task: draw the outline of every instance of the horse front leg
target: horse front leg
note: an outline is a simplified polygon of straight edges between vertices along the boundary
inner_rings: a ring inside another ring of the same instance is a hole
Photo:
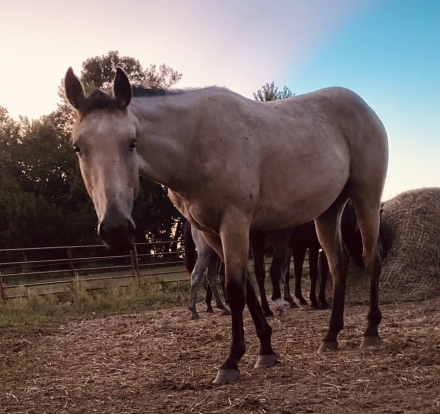
[[[221,239],[217,236],[207,234],[205,238],[223,259],[225,263],[226,291],[231,312],[232,330],[232,338],[228,356],[226,360],[221,366],[214,381],[215,384],[223,384],[232,382],[238,379],[239,375],[238,363],[245,352],[245,346],[243,320],[243,309],[247,302],[260,342],[260,349],[258,367],[271,366],[276,363],[276,356],[271,347],[271,329],[265,318],[252,285],[247,275],[247,260],[249,244],[249,225],[244,225],[247,221],[245,215],[235,214],[232,221],[224,220],[220,231]]]

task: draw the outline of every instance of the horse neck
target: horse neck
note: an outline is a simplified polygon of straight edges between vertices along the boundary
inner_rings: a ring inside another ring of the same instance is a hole
[[[140,174],[150,180],[163,185],[177,192],[182,187],[182,182],[189,165],[187,154],[191,139],[194,134],[193,129],[194,122],[191,122],[193,111],[190,105],[183,105],[166,98],[155,98],[135,99],[131,107],[132,112],[139,122],[137,151],[140,158]]]

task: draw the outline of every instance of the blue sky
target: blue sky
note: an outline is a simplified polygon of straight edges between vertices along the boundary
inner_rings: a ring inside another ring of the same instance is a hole
[[[113,50],[139,59],[143,66],[165,63],[183,74],[180,87],[214,85],[225,86],[248,97],[265,83],[273,81],[280,87],[287,85],[294,93],[299,94],[329,86],[342,86],[352,89],[364,98],[380,116],[388,132],[390,147],[390,166],[384,194],[384,200],[408,189],[440,185],[440,0],[187,0],[183,1],[163,0],[77,0],[73,2],[54,0],[16,0],[2,3],[0,18],[0,102],[15,119],[20,115],[37,118],[54,110],[58,101],[57,91],[66,70],[71,65],[78,74],[85,59]]]

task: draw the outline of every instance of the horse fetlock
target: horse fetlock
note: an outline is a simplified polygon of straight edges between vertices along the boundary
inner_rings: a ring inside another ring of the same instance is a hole
[[[217,385],[226,384],[237,381],[239,377],[239,370],[237,369],[228,369],[222,368],[218,370],[217,375],[213,383]]]

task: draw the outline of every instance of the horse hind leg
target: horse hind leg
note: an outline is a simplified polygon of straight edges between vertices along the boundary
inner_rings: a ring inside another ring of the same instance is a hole
[[[337,200],[330,208],[319,217],[315,221],[318,238],[321,245],[327,256],[328,261],[331,274],[333,278],[333,303],[330,321],[328,330],[322,342],[319,352],[336,349],[337,347],[337,335],[343,329],[346,283],[348,268],[348,254],[343,243],[340,225],[340,218],[345,204],[345,200]]]
[[[353,196],[351,200],[356,212],[358,226],[361,232],[363,245],[363,258],[366,272],[370,287],[368,320],[368,324],[363,338],[362,347],[372,346],[381,344],[381,340],[378,332],[378,326],[381,322],[382,316],[379,306],[379,279],[381,272],[381,260],[378,249],[380,218],[380,198],[378,197],[375,205],[370,198],[367,202],[362,202]]]
[[[221,300],[217,287],[217,270],[218,268],[217,257],[214,255],[211,259],[208,266],[207,276],[210,288],[215,299],[217,308],[222,310],[223,315],[230,315],[230,311],[226,308]],[[211,311],[212,313],[212,306]]]

